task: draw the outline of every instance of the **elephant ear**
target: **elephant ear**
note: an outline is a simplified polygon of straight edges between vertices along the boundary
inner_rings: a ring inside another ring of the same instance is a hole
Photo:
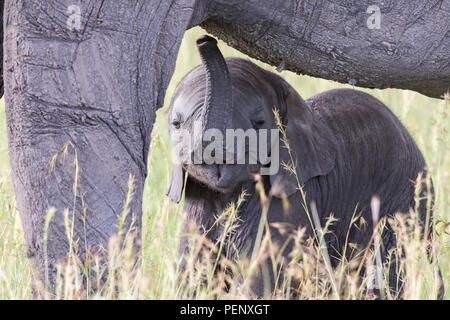
[[[181,200],[185,182],[185,171],[182,166],[181,164],[175,164],[172,170],[171,179],[169,185],[169,187],[166,195],[174,202],[178,204]]]
[[[330,129],[323,123],[318,114],[314,114],[310,108],[306,103],[297,93],[293,88],[286,84],[288,88],[284,99],[285,109],[280,110],[280,114],[285,130],[289,150],[282,140],[282,135],[280,134],[280,140],[279,156],[280,166],[277,174],[271,176],[270,179],[272,187],[280,192],[276,192],[277,197],[281,196],[281,189],[288,197],[298,190],[298,183],[303,186],[307,181],[314,177],[326,175],[334,168],[336,155],[335,141]],[[295,169],[297,178],[292,171],[287,170],[283,164],[286,164]]]

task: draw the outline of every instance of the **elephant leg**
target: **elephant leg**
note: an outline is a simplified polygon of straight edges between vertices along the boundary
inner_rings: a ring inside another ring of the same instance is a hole
[[[23,226],[28,255],[31,259],[34,287],[39,289],[46,278],[51,289],[54,285],[55,273],[54,263],[66,257],[71,249],[83,263],[87,251],[101,252],[100,248],[107,248],[109,239],[118,232],[119,218],[126,212],[123,229],[132,228],[139,237],[141,226],[142,193],[145,177],[150,136],[156,109],[163,104],[165,91],[174,69],[178,49],[195,5],[195,0],[158,1],[154,0],[84,1],[75,6],[73,1],[10,0],[5,2],[4,31],[5,101],[10,155],[14,188]],[[131,203],[124,205],[129,191],[133,192]],[[67,233],[67,221],[73,231]],[[134,186],[130,191],[130,177]]]

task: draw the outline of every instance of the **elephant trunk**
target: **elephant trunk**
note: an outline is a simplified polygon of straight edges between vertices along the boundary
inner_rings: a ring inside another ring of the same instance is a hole
[[[206,70],[206,95],[201,117],[202,123],[202,129],[203,133],[209,129],[219,129],[225,138],[226,129],[231,128],[232,112],[233,103],[232,102],[232,86],[229,71],[224,58],[217,46],[217,40],[206,35],[197,40],[197,46],[204,66]]]

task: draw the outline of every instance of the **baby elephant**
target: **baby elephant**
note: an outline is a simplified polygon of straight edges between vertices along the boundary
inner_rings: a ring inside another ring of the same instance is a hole
[[[426,175],[424,158],[410,135],[393,113],[381,102],[368,94],[350,89],[336,89],[319,94],[305,101],[287,82],[277,75],[264,70],[247,60],[235,58],[224,59],[217,46],[217,41],[209,36],[204,36],[196,41],[203,64],[190,71],[176,88],[169,112],[170,135],[179,161],[173,169],[168,195],[174,202],[179,202],[185,189],[184,209],[187,221],[194,221],[200,232],[207,232],[207,237],[215,243],[221,239],[224,226],[215,219],[246,190],[246,196],[238,211],[239,223],[229,237],[224,254],[231,258],[238,252],[252,252],[258,232],[262,211],[260,192],[256,187],[255,176],[262,180],[266,193],[272,195],[267,213],[268,225],[290,225],[294,230],[304,226],[309,237],[315,235],[305,208],[300,185],[306,198],[307,209],[314,202],[323,227],[331,214],[336,219],[325,239],[333,265],[341,257],[345,244],[352,243],[363,249],[368,245],[372,235],[371,199],[374,194],[381,198],[380,217],[391,216],[398,212],[408,212],[415,204],[415,182],[419,174]],[[393,232],[387,223],[382,238],[383,256],[396,245]],[[263,295],[265,278],[256,276],[251,288],[257,296]],[[285,240],[284,234],[273,228],[271,234],[273,242]],[[351,223],[354,216],[362,216],[367,223],[366,228]],[[399,286],[394,266],[389,279],[391,287]],[[425,222],[426,204],[422,202],[419,208],[421,219]],[[188,250],[187,239],[181,242],[181,252]],[[292,242],[284,250],[283,255],[287,257],[292,247]],[[292,164],[295,168],[295,174],[283,164]],[[288,213],[286,209],[286,198],[290,204]],[[273,273],[270,284],[274,285]]]

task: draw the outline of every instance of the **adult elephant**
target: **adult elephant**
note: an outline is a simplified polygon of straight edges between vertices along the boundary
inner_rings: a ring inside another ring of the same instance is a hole
[[[395,87],[415,90],[439,99],[448,90],[450,81],[448,24],[450,8],[449,0],[379,1],[346,1],[285,1],[275,4],[271,1],[203,0],[97,0],[86,1],[62,0],[5,0],[0,2],[3,9],[5,99],[10,156],[16,197],[23,224],[28,255],[32,264],[36,281],[42,279],[45,270],[49,270],[51,283],[55,269],[50,265],[66,255],[70,248],[64,228],[64,210],[74,219],[73,239],[77,242],[78,255],[82,258],[88,250],[103,246],[111,236],[117,233],[118,217],[123,211],[130,176],[134,177],[134,195],[124,227],[130,226],[134,215],[136,232],[141,229],[141,203],[151,132],[156,110],[162,106],[166,89],[174,69],[178,49],[185,30],[199,24],[249,55],[290,70],[367,87]],[[56,210],[50,224],[46,224],[47,211],[53,206]],[[48,246],[44,247],[42,242],[44,231],[48,239]]]

